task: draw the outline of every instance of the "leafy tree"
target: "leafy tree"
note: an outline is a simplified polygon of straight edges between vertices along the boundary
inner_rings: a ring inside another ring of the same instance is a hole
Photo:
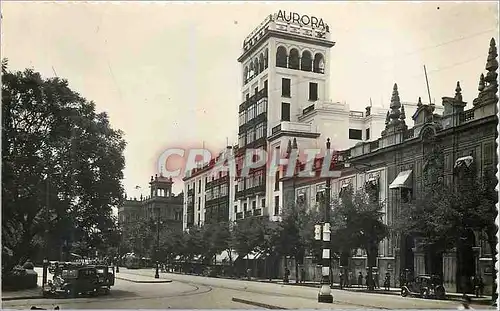
[[[70,89],[66,80],[55,78],[45,79],[31,68],[21,72],[10,72],[7,67],[7,62],[2,60],[2,172],[3,176],[2,191],[2,244],[13,253],[9,260],[3,261],[3,265],[11,266],[23,258],[36,255],[41,248],[52,246],[57,250],[64,244],[68,253],[71,244],[91,235],[94,230],[106,231],[112,217],[112,207],[120,205],[123,191],[120,181],[123,177],[124,158],[123,153],[125,145],[121,132],[111,128],[106,113],[96,113],[94,103],[88,101]]]
[[[296,280],[298,283],[298,265],[302,263],[307,250],[311,250],[314,230],[314,224],[312,221],[316,215],[314,211],[310,211],[300,204],[292,204],[283,210],[282,221],[278,223],[277,233],[278,231],[276,252],[283,256],[290,256],[294,258],[296,265],[295,269],[296,273]]]
[[[253,252],[264,252],[269,250],[271,238],[271,223],[269,219],[259,218],[249,218],[237,222],[233,228],[232,237],[233,235],[232,244],[234,249],[238,254],[241,259]]]
[[[211,232],[210,238],[208,239],[208,243],[212,252],[212,257],[224,251],[228,252],[230,263],[232,266],[232,255],[231,232],[231,228],[229,222],[220,222],[206,226],[205,230]]]
[[[146,256],[150,256],[156,242],[156,235],[153,231],[153,225],[150,220],[142,219],[136,220],[138,221],[128,223],[124,228],[122,246],[126,249],[136,254],[141,257]]]
[[[375,200],[366,190],[361,190],[354,193],[350,186],[342,195],[341,201],[333,200],[334,209],[332,223],[332,234],[335,238],[332,240],[337,249],[342,250],[360,248],[364,249],[367,253],[368,267],[368,279],[372,281],[372,268],[375,264],[378,251],[378,244],[388,235],[388,227],[384,224],[382,219],[383,213],[383,204],[376,198]],[[373,290],[373,282],[369,282],[369,289]]]

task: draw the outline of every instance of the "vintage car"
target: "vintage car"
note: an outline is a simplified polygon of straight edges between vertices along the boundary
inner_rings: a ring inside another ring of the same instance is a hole
[[[89,266],[91,267],[95,267],[98,279],[99,291],[104,293],[105,294],[109,294],[110,289],[115,283],[115,270],[114,266],[100,265]]]
[[[446,293],[440,277],[436,275],[423,274],[416,277],[401,287],[401,296],[406,297],[410,295],[423,298],[427,298],[446,299]]]
[[[95,267],[85,266],[79,266],[66,265],[61,268],[61,273],[53,276],[53,280],[49,281],[44,287],[44,296],[63,294],[67,297],[75,297],[81,294],[86,295],[88,294],[93,295],[98,295],[98,292],[101,287],[97,273],[97,269]]]

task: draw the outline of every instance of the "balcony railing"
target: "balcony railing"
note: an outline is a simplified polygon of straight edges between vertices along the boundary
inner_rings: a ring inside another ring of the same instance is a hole
[[[464,111],[460,113],[459,118],[460,123],[467,122],[474,120],[474,113],[475,109],[470,109],[465,111]]]
[[[290,132],[292,132],[313,133],[312,126],[311,124],[298,122],[282,121],[281,123],[277,125],[272,128],[271,135],[274,135],[278,133],[283,131]]]
[[[262,209],[261,208],[253,210],[253,216],[261,216],[262,214]]]
[[[403,135],[403,138],[404,140],[413,138],[414,136],[414,128],[410,128],[412,129],[408,129]]]
[[[237,211],[236,216],[237,221],[239,219],[243,219],[243,212],[238,212]]]
[[[244,212],[245,217],[251,217],[253,213],[252,210],[248,210]]]
[[[375,141],[370,142],[370,151],[371,151],[375,150],[379,148],[379,140],[375,140]]]

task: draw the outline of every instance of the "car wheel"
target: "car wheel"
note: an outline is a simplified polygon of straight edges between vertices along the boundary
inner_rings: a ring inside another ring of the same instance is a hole
[[[436,298],[439,299],[445,299],[445,291],[443,287],[437,287],[435,291],[436,295]]]
[[[409,293],[407,289],[406,288],[402,288],[401,291],[401,296],[403,297],[407,297]]]
[[[422,298],[426,299],[429,298],[429,293],[428,289],[424,289],[421,294]]]

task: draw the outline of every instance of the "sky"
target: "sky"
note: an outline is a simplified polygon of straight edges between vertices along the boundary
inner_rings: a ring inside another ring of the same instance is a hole
[[[477,94],[479,76],[484,70],[490,40],[493,36],[498,42],[498,2],[425,2],[421,3],[399,2],[201,2],[197,3],[169,2],[26,2],[2,1],[1,56],[8,58],[10,70],[35,69],[47,77],[58,76],[68,80],[71,88],[95,103],[98,111],[106,111],[114,128],[123,130],[127,146],[125,152],[126,165],[123,184],[128,196],[147,195],[150,176],[156,174],[158,156],[167,148],[204,144],[213,150],[223,149],[227,141],[232,144],[237,142],[238,115],[242,70],[237,58],[241,55],[244,38],[270,14],[285,10],[322,18],[330,26],[331,38],[336,44],[331,51],[331,86],[331,100],[346,102],[352,110],[363,110],[371,100],[374,106],[389,107],[393,84],[397,81],[402,102],[416,102],[419,96],[426,102],[428,98],[423,68],[426,64],[432,99],[439,105],[443,96],[454,96],[456,82],[460,81],[464,99],[470,107]],[[179,183],[173,187],[177,193],[184,187]]]

